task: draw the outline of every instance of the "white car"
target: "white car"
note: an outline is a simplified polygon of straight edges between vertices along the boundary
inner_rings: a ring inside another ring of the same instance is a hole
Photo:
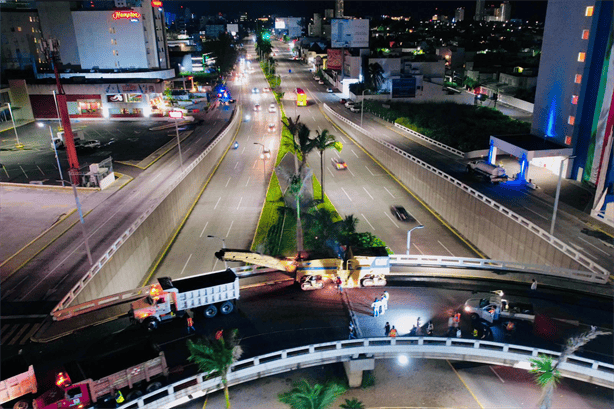
[[[276,106],[275,104],[271,104],[268,109],[269,112],[272,113],[276,112]]]
[[[353,101],[348,101],[345,103],[345,107],[347,108],[351,108],[353,105],[357,104]]]
[[[329,88],[331,87],[327,88],[327,92],[329,93],[333,93],[334,92],[333,88]]]
[[[349,108],[350,110],[350,111],[355,113],[360,112],[361,112],[361,106],[357,105],[353,105]]]
[[[320,80],[319,79],[318,84],[322,85],[326,84],[322,81]]]

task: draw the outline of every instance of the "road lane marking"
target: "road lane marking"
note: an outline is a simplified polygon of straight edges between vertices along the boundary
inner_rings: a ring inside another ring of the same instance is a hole
[[[221,195],[218,199],[218,201],[217,201],[215,206],[214,209],[214,211],[217,207],[221,199]]]
[[[376,175],[370,170],[368,166],[365,166],[365,167],[373,177],[374,176]]]
[[[327,169],[333,178],[335,177],[333,172],[331,171],[329,167],[327,167]]]
[[[180,276],[183,275],[184,272],[192,256],[192,253],[191,253],[186,261],[180,274]]]
[[[257,159],[256,159],[252,168],[253,169],[255,169],[257,165],[258,161]]]
[[[425,255],[424,254],[418,247],[415,243],[412,243],[413,246],[419,251],[421,255]]]
[[[37,167],[43,176],[45,175],[45,174],[40,167],[40,166],[37,165]]]
[[[354,173],[353,173],[349,167],[347,169],[352,175],[353,176],[355,177]]]
[[[151,182],[155,181],[156,179],[160,177],[162,172],[159,172],[155,177],[151,179]]]
[[[26,330],[30,325],[31,324],[25,324],[15,335],[8,344],[9,345],[13,345],[18,341],[21,336]]]
[[[481,409],[485,409],[484,407],[479,401],[476,396],[471,390],[457,371],[450,362],[450,361],[446,359],[446,361],[452,369],[462,383],[469,392]]]
[[[579,236],[578,237],[579,239],[591,246],[598,250],[607,255],[610,255],[607,252],[599,248],[586,240]]]
[[[538,216],[546,220],[549,220],[549,218],[542,215],[541,214],[534,211],[527,207],[523,206],[522,207],[527,210],[528,210]]]
[[[390,194],[392,198],[396,198],[395,197],[386,187],[383,188]]]
[[[505,382],[499,374],[494,370],[493,366],[489,366],[489,367],[491,370],[497,377],[502,383],[506,383]]]
[[[248,177],[248,179],[245,186],[247,187],[251,178],[252,177]]]
[[[21,165],[19,166],[22,171],[26,177],[27,178],[29,178],[27,174],[24,169],[23,169]]]
[[[208,222],[206,222],[205,226],[203,228],[199,237],[202,238],[203,235],[208,225]]]
[[[234,165],[234,169],[236,169],[239,163],[240,162],[236,162],[235,167]]]
[[[351,151],[355,156],[356,158],[360,158],[359,157],[352,148]]]
[[[342,190],[351,202],[352,201],[353,201],[352,199],[345,190],[344,188],[341,188]]]
[[[585,248],[573,243],[569,243],[569,245],[578,251],[583,253],[583,255],[584,255],[591,258],[595,260],[599,260],[598,259],[595,255],[593,255],[587,252]]]
[[[27,333],[19,343],[19,345],[25,345],[29,340],[38,330],[42,325],[42,323],[37,324],[34,324],[30,331]]]
[[[241,197],[237,206],[237,209],[239,209],[242,201],[242,197]]]
[[[384,212],[384,213],[392,222],[398,229],[399,227],[399,225],[389,216],[387,212]]]
[[[226,187],[228,187],[229,182],[231,181],[231,177],[230,176],[225,186]]]
[[[368,223],[371,228],[375,231],[375,228],[373,226],[364,215],[364,214],[361,213],[362,218]]]
[[[373,198],[369,193],[366,188],[366,187],[363,186],[363,188],[365,191],[369,196],[373,201]]]
[[[232,221],[230,226],[226,235],[226,237],[228,237],[234,222],[235,221]]]
[[[454,254],[442,243],[438,239],[438,242],[450,255],[454,257]]]

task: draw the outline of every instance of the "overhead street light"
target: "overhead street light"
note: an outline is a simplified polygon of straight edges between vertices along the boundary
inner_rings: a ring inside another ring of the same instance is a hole
[[[550,235],[553,236],[555,225],[556,216],[558,208],[562,176],[564,164],[565,161],[575,158],[577,156],[570,156],[561,160],[556,192],[554,205],[552,218],[550,231]]]
[[[266,161],[271,155],[270,150],[266,149],[265,145],[261,143],[255,142],[252,143],[258,145],[262,146],[262,153],[261,151],[260,157],[263,161],[263,173],[265,184],[266,182]]]
[[[60,162],[55,142],[53,138],[53,133],[52,126],[48,125],[51,138],[51,144],[54,150],[54,152],[59,172],[61,183],[62,181],[62,186],[65,186],[65,181],[64,181]],[[43,128],[45,125],[41,122],[37,123],[38,127]]]
[[[64,182],[69,183],[72,187],[79,216],[84,244],[85,244],[86,251],[90,265],[93,265],[93,261],[89,245],[87,232],[84,224],[84,220],[81,206],[76,187],[78,185],[70,181],[66,181],[62,179],[61,182],[64,183]]]
[[[416,229],[421,229],[425,227],[423,225],[419,225],[407,231],[407,246],[406,255],[409,255],[410,253],[411,236],[411,232]]]
[[[226,249],[225,240],[224,238],[213,235],[207,235],[208,238],[212,238],[219,239],[222,241],[222,248]],[[225,259],[224,261],[225,269],[228,269],[227,261]]]
[[[6,102],[2,105],[7,105],[9,110],[9,112],[13,126],[15,134],[16,140],[16,147],[19,149],[23,148],[23,144],[21,144],[19,140],[17,131],[11,106],[10,102]]]
[[[183,118],[183,112],[178,110],[171,110],[173,111],[169,111],[169,117],[174,118],[175,122],[176,134],[178,148],[181,168],[183,167],[182,154],[180,143],[180,140],[178,130],[178,125],[177,120]]]

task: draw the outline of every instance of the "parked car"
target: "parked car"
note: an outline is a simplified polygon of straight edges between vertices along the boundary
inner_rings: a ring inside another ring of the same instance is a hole
[[[409,214],[403,206],[391,206],[391,211],[394,216],[399,220],[405,222],[415,221],[415,218]]]
[[[75,141],[75,145],[76,149],[84,150],[100,148],[102,145],[100,141],[98,140],[90,140],[88,141]]]
[[[349,108],[355,104],[355,102],[350,100],[349,100],[345,103],[345,107],[348,108]]]
[[[351,112],[355,113],[360,112],[361,112],[361,106],[357,104],[354,104],[349,108]]]
[[[343,160],[341,158],[337,158],[333,157],[331,160],[332,163],[334,167],[338,170],[343,170],[347,169],[347,163]]]

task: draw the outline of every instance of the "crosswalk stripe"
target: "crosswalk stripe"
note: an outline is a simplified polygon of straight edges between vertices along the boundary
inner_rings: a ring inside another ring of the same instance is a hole
[[[0,344],[4,344],[7,339],[11,336],[13,332],[19,328],[19,325],[15,325],[7,332],[3,332],[2,338],[0,340]]]
[[[11,324],[5,324],[5,326],[4,324],[0,330],[0,334],[3,334],[10,325]]]
[[[13,345],[19,340],[21,336],[30,326],[30,324],[25,324],[17,333],[11,340],[8,345]]]
[[[30,339],[42,325],[42,323],[37,323],[39,324],[35,324],[32,328],[26,335],[19,344],[22,345],[26,344]]]

